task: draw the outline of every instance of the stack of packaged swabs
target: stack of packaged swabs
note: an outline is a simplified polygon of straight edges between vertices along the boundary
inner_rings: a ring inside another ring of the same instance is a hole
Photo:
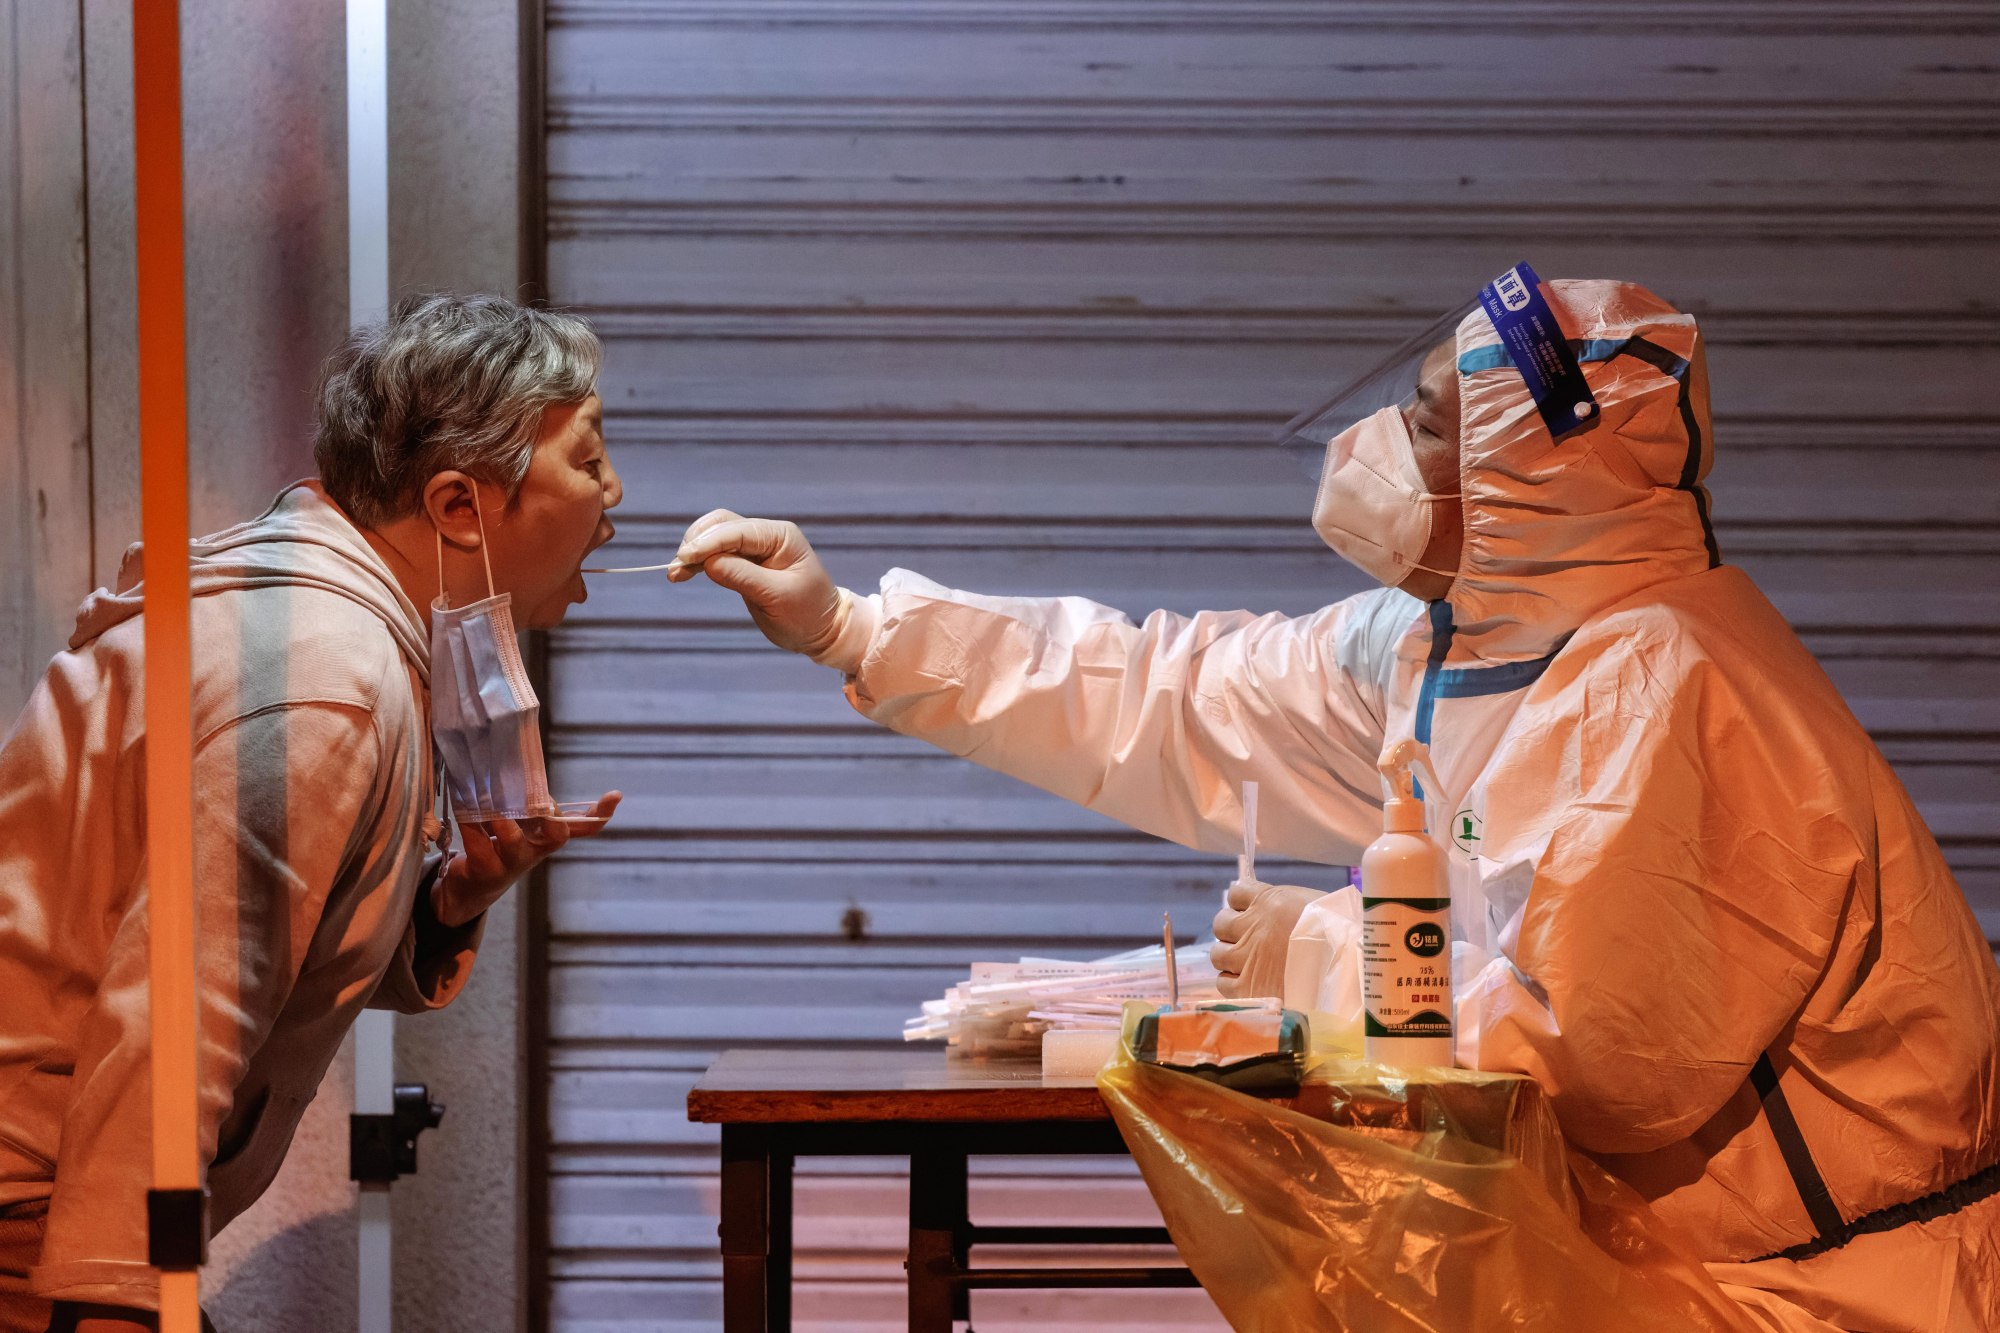
[[[921,1015],[905,1022],[904,1040],[946,1040],[954,1054],[978,1058],[1038,1058],[1046,1032],[1097,1031],[1116,1037],[1124,1004],[1131,999],[1165,1003],[1177,995],[1168,978],[1165,949],[1156,945],[1091,961],[1023,957],[1017,963],[975,962],[968,980],[952,987],[941,999],[923,1002]],[[1183,1005],[1218,1000],[1217,975],[1204,950],[1184,950],[1177,960],[1178,998]]]

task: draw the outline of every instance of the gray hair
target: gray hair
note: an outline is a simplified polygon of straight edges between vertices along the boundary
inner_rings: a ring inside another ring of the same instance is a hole
[[[328,361],[318,388],[314,453],[322,481],[333,500],[357,523],[372,527],[419,512],[424,484],[440,471],[459,470],[501,488],[511,502],[527,473],[545,407],[587,399],[594,388],[602,351],[588,324],[573,315],[523,306],[497,295],[423,294],[402,299],[382,322],[356,329]]]

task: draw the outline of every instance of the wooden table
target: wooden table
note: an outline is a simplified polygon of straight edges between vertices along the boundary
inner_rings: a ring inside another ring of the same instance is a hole
[[[974,1288],[1185,1287],[1197,1285],[1191,1273],[1179,1266],[982,1268],[970,1266],[970,1252],[976,1244],[1088,1246],[1171,1243],[1163,1227],[974,1226],[967,1217],[967,1157],[977,1155],[1124,1154],[1125,1145],[1091,1079],[1043,1079],[1037,1063],[950,1061],[939,1047],[888,1050],[772,1049],[727,1051],[708,1071],[687,1099],[689,1119],[722,1126],[721,1215],[725,1329],[730,1333],[765,1333],[790,1326],[793,1161],[799,1156],[909,1156],[908,1327],[915,1333],[950,1333],[953,1320],[967,1318]]]

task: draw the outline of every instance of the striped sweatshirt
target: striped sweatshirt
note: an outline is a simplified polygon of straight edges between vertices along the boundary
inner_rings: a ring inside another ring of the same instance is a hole
[[[429,916],[427,885],[437,868],[425,623],[383,562],[315,482],[288,488],[261,518],[193,543],[194,773],[201,1142],[218,1228],[254,1202],[277,1172],[301,1114],[362,1007],[414,1012],[444,1006],[465,986],[481,923],[449,931]],[[157,1285],[145,1262],[150,1133],[141,549],[128,550],[116,588],[94,592],[0,750],[0,1210],[47,1208],[44,1242],[29,1285],[44,1297],[154,1308]]]

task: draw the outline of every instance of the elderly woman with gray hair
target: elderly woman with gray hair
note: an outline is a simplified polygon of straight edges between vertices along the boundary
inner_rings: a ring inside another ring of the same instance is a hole
[[[568,837],[595,831],[613,812],[616,792],[572,815],[549,801],[529,689],[511,630],[555,625],[584,594],[579,567],[609,536],[621,489],[602,442],[597,339],[579,319],[494,298],[431,295],[402,302],[382,324],[356,332],[329,362],[318,397],[317,479],[288,488],[263,516],[193,544],[195,773],[202,1142],[218,1227],[255,1201],[276,1174],[303,1109],[363,1006],[417,1012],[446,1005],[465,985],[487,907]],[[132,548],[116,588],[95,592],[0,750],[0,1107],[0,1332],[152,1328],[158,1293],[146,1259],[149,1116],[140,558]],[[436,815],[440,768],[451,796],[457,839]]]

